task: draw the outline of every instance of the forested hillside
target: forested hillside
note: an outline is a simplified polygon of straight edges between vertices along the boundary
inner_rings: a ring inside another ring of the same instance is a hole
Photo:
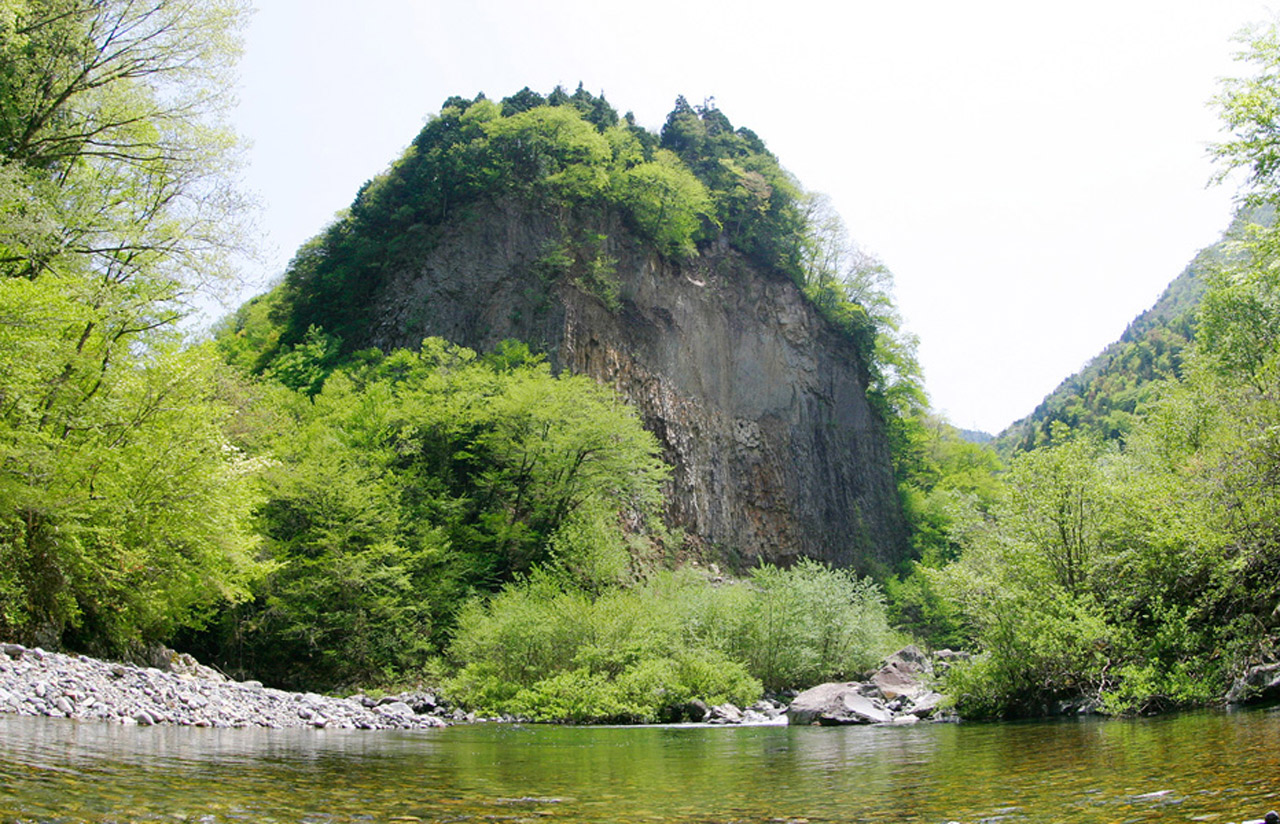
[[[960,643],[979,652],[971,666],[955,669],[948,683],[965,715],[1005,716],[1092,708],[1108,712],[1145,712],[1220,701],[1232,683],[1250,668],[1275,663],[1280,642],[1280,404],[1280,282],[1276,265],[1280,232],[1268,218],[1280,197],[1276,160],[1280,85],[1276,83],[1280,35],[1275,24],[1250,31],[1241,57],[1251,73],[1227,81],[1215,102],[1230,136],[1214,148],[1223,177],[1236,170],[1248,176],[1241,215],[1224,242],[1206,251],[1124,338],[1046,402],[1037,417],[1009,435],[1018,447],[987,506],[958,497],[950,502],[946,535],[953,541],[950,558],[926,558],[894,588],[901,619],[937,642]]]
[[[1218,242],[1202,250],[1180,275],[1172,281],[1153,306],[1132,321],[1118,340],[1088,362],[1081,371],[1063,381],[1029,416],[1014,423],[998,436],[996,446],[1004,456],[1052,443],[1069,432],[1089,433],[1107,440],[1123,440],[1141,416],[1142,407],[1154,400],[1161,382],[1182,377],[1184,351],[1194,337],[1196,314],[1208,282],[1214,273],[1231,264],[1232,257],[1244,253],[1251,225],[1270,225],[1273,216],[1269,206],[1247,207]]]

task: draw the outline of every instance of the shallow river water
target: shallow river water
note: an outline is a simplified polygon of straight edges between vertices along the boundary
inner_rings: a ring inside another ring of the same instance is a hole
[[[902,822],[1240,822],[1280,807],[1280,712],[1260,710],[1234,713],[1198,713],[1143,720],[1085,720],[1008,724],[921,725],[909,728],[667,727],[599,728],[485,725],[413,732],[274,731],[144,727],[0,716],[0,821],[115,822],[445,822],[533,821],[546,822]]]

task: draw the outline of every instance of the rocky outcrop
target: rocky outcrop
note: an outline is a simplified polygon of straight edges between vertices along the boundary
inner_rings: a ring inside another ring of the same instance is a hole
[[[1270,663],[1251,667],[1235,680],[1226,697],[1227,704],[1259,703],[1280,700],[1280,663]]]
[[[944,697],[932,689],[928,682],[933,670],[930,658],[915,646],[909,646],[888,658],[866,681],[822,684],[800,693],[791,703],[786,712],[789,724],[797,725],[908,724],[924,719],[951,720],[941,712]]]
[[[905,528],[896,493],[884,427],[866,399],[866,370],[852,341],[826,323],[785,275],[758,269],[724,243],[704,250],[689,261],[677,262],[654,255],[611,217],[574,234],[601,238],[592,258],[617,282],[618,300],[613,309],[586,287],[578,268],[548,272],[548,251],[566,236],[561,224],[531,208],[510,202],[481,208],[447,226],[430,245],[407,257],[386,275],[373,306],[374,322],[360,346],[416,347],[424,337],[435,335],[484,352],[505,339],[520,339],[547,353],[553,367],[589,375],[614,387],[640,410],[647,427],[658,436],[673,467],[667,519],[715,557],[745,568],[757,560],[785,563],[802,556],[866,570],[891,566],[905,553]]]

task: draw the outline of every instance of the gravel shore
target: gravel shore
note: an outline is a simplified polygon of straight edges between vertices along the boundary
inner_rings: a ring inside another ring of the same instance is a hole
[[[237,682],[183,654],[171,654],[164,669],[108,662],[83,656],[55,653],[13,644],[0,644],[0,714],[58,717],[142,725],[163,724],[210,727],[389,729],[419,729],[445,726],[447,712],[430,694],[418,693],[374,699],[366,696],[340,698],[270,689],[255,681]]]

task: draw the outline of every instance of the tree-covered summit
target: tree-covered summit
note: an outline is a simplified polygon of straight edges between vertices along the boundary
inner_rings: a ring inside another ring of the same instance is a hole
[[[468,216],[481,201],[513,198],[555,216],[568,237],[574,226],[611,212],[620,215],[625,225],[656,254],[679,259],[696,254],[699,244],[722,238],[752,260],[801,281],[805,275],[809,198],[754,133],[733,127],[726,115],[711,104],[693,108],[681,96],[659,135],[637,126],[631,113],[621,118],[603,96],[594,96],[580,85],[572,95],[557,87],[546,97],[526,88],[496,103],[481,94],[474,98],[450,97],[388,170],[362,186],[348,211],[299,251],[287,270],[277,317],[281,322],[280,345],[297,345],[314,325],[352,346],[369,323],[369,300],[388,273],[432,246],[445,223]]]

